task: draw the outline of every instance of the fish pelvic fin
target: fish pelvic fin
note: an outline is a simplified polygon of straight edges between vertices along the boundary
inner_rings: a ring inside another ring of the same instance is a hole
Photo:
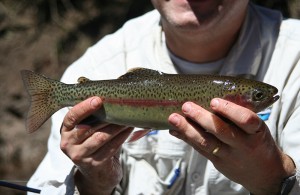
[[[38,74],[28,70],[22,70],[21,73],[22,79],[30,100],[30,105],[26,120],[26,130],[30,133],[35,132],[38,128],[44,124],[44,122],[50,118],[52,114],[59,110],[61,107],[55,99],[55,94],[54,96],[55,91],[54,89],[61,83],[57,81],[50,79]]]
[[[150,130],[152,129],[141,129],[143,130],[139,130],[132,133],[129,137],[126,142],[129,143],[134,142],[140,139],[145,136],[152,131]]]

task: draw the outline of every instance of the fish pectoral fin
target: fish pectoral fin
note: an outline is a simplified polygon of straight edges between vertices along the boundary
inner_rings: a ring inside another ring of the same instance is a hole
[[[126,142],[129,143],[136,141],[148,134],[150,131],[151,133],[151,129],[144,129],[136,131],[131,134]]]
[[[160,72],[160,71],[144,68],[136,67],[138,68],[133,68],[128,70],[128,72],[118,78],[119,79],[130,79],[143,77],[152,76],[160,76],[164,74],[165,73]]]
[[[86,82],[90,82],[91,80],[85,77],[79,77],[77,81],[79,84],[86,83]]]

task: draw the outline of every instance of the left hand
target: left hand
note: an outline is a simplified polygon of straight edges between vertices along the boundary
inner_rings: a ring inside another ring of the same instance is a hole
[[[81,194],[112,194],[112,192],[122,179],[123,173],[122,163],[119,157],[122,145],[126,140],[130,134],[133,128],[111,124],[104,123],[98,124],[97,123],[88,125],[84,124],[83,120],[92,115],[97,113],[103,107],[103,101],[98,97],[91,97],[79,103],[69,110],[64,119],[61,130],[61,141],[60,146],[62,150],[73,162],[77,166],[78,170],[74,176],[74,182]]]
[[[279,149],[274,141],[266,124],[252,111],[228,101],[216,98],[211,101],[211,107],[213,113],[206,110],[200,106],[190,102],[186,102],[182,107],[184,116],[174,113],[170,115],[169,122],[174,126],[176,130],[170,130],[171,134],[183,140],[192,146],[196,150],[211,161],[217,169],[230,179],[242,185],[251,192],[255,194],[276,194],[280,190],[283,179],[295,173],[295,166],[291,158],[285,154]]]

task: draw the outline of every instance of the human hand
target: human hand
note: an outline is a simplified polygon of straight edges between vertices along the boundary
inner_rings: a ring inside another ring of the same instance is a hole
[[[61,132],[61,149],[74,163],[77,166],[79,171],[75,175],[75,183],[79,191],[84,194],[111,194],[116,185],[122,180],[122,168],[119,161],[119,153],[121,149],[121,146],[130,134],[133,128],[110,124],[99,124],[95,126],[80,124],[82,120],[94,113],[102,107],[102,100],[98,97],[92,97],[74,106],[66,115],[63,121]]]
[[[255,194],[276,194],[279,192],[283,179],[295,173],[295,166],[291,158],[289,157],[280,150],[273,139],[267,126],[255,113],[245,108],[225,100],[216,98],[211,101],[211,107],[214,112],[214,114],[193,103],[188,102],[183,105],[182,109],[184,116],[175,113],[170,115],[169,122],[177,129],[169,131],[171,134],[183,140],[191,145],[201,154],[210,160],[219,171],[232,180],[242,185],[251,192]]]

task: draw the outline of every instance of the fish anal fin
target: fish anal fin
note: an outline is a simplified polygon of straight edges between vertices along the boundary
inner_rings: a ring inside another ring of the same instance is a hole
[[[121,79],[130,79],[143,77],[152,76],[160,76],[164,74],[165,73],[160,72],[160,71],[144,68],[136,67],[138,68],[133,68],[128,70],[128,72],[118,78]]]

